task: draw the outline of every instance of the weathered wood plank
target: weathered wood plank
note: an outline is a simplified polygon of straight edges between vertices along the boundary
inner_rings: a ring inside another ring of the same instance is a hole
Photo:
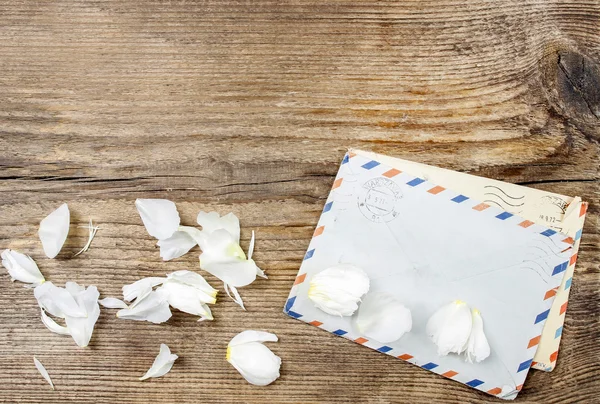
[[[165,197],[177,202],[184,223],[193,224],[198,210],[234,211],[242,220],[242,246],[247,246],[251,229],[258,231],[255,258],[270,276],[242,290],[248,313],[224,298],[214,307],[215,322],[198,324],[191,316],[176,313],[167,325],[155,325],[115,319],[112,311],[103,310],[89,349],[78,349],[70,339],[51,334],[42,326],[32,292],[10,282],[7,273],[0,271],[0,381],[2,402],[240,402],[499,402],[466,387],[307,326],[281,314],[284,303],[320,213],[343,152],[353,146],[569,195],[579,195],[591,203],[572,289],[558,365],[553,373],[532,372],[518,400],[533,403],[594,402],[600,387],[597,348],[600,337],[600,222],[600,4],[596,1],[498,1],[470,0],[462,2],[270,1],[75,1],[2,3],[0,11],[0,248],[16,248],[33,256],[48,279],[60,284],[68,280],[97,285],[103,295],[119,295],[121,286],[142,277],[197,267],[197,252],[164,264],[132,205],[136,197]],[[283,358],[282,379],[264,389],[247,385],[224,359],[227,340],[246,327],[274,331],[281,340],[271,348]],[[74,222],[84,223],[90,216],[102,227],[87,254],[69,259],[86,241],[86,230],[74,228],[58,260],[45,260],[36,233],[39,220],[62,202],[69,202]],[[161,342],[167,343],[181,358],[167,377],[142,383],[136,380],[151,364]],[[45,363],[58,389],[52,393],[32,364],[33,353]]]

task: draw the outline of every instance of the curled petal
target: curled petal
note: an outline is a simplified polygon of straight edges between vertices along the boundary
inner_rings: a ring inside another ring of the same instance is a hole
[[[411,312],[396,299],[392,296],[384,293],[370,293],[365,296],[361,303],[356,321],[357,327],[362,334],[381,343],[389,343],[400,339],[405,333],[410,331],[412,327],[412,321]]]
[[[43,377],[50,385],[53,391],[55,389],[52,381],[49,375],[49,374],[41,362],[34,356],[33,355],[34,364],[39,372]]]
[[[437,346],[439,355],[444,356],[450,353],[455,353],[459,354],[466,349],[468,340],[472,329],[472,318],[470,308],[465,302],[459,301],[455,301],[442,307],[432,315],[428,321],[426,328],[426,332],[431,339]]]
[[[131,301],[139,297],[143,293],[149,293],[148,288],[151,292],[151,289],[155,286],[159,285],[166,280],[166,278],[160,277],[148,277],[139,280],[131,284],[123,286],[122,288],[124,300]]]
[[[250,342],[277,342],[278,338],[275,334],[267,332],[261,331],[250,330],[246,330],[241,332],[232,338],[228,345],[230,347]]]
[[[472,313],[472,329],[467,344],[466,356],[467,356],[466,360],[472,364],[474,359],[476,362],[480,362],[485,359],[490,355],[490,347],[484,332],[483,325],[483,321],[479,310],[474,309]]]
[[[69,331],[66,327],[60,325],[45,313],[45,312],[42,308],[41,313],[42,321],[45,326],[52,332],[62,335],[71,335]]]
[[[194,240],[195,243],[199,245],[202,250],[206,249],[207,237],[207,233],[204,232],[194,227],[188,226],[179,226],[178,231],[186,233],[190,238]]]
[[[247,255],[248,259],[251,259],[254,251],[255,241],[255,233],[253,229],[252,232],[252,233]]]
[[[34,288],[34,295],[36,298],[40,307],[55,317],[65,318],[66,316],[77,317],[85,317],[87,313],[84,308],[79,306],[72,294],[64,288],[57,287],[51,282],[46,282]]]
[[[99,317],[100,313],[100,309],[98,304],[99,292],[95,286],[90,286],[86,289],[78,293],[75,298],[79,306],[83,308],[86,312],[86,317],[76,317],[66,316],[65,318],[66,326],[77,345],[81,347],[85,347],[88,346],[90,340],[94,329],[95,324]]]
[[[369,278],[363,270],[355,266],[348,264],[340,264],[333,267],[328,268],[318,273],[311,279],[308,293],[308,297],[312,300],[316,307],[329,314],[340,316],[351,316],[357,309],[361,297],[368,292],[370,284]]]
[[[187,313],[204,317],[212,317],[209,311],[206,310],[206,303],[215,303],[216,299],[193,287],[174,281],[168,280],[157,290],[162,292],[166,297],[169,304],[173,307],[179,310]]]
[[[236,243],[239,243],[240,235],[240,229],[239,220],[235,214],[230,213],[221,217],[217,212],[211,212],[207,213],[202,211],[197,215],[197,223],[202,227],[202,231],[208,235],[220,229],[223,229],[230,233]]]
[[[260,342],[269,341],[276,341],[277,337],[272,334],[254,331],[249,330],[241,333],[232,339],[228,346],[226,359],[249,383],[260,386],[264,386],[270,384],[280,376],[279,372],[281,363],[281,359]]]
[[[58,208],[41,221],[38,233],[40,239],[45,253],[48,258],[53,258],[57,256],[65,242],[69,232],[70,218],[70,212],[67,204],[65,203]]]
[[[175,205],[172,201],[161,199],[137,199],[135,203],[138,211],[147,230],[150,235],[160,240],[169,239],[178,228],[180,223],[179,214]]]
[[[237,304],[244,310],[246,310],[242,299],[236,287],[230,286],[226,283],[224,283],[224,288],[227,295]],[[231,289],[231,294],[230,292]]]
[[[228,231],[221,229],[212,233],[209,238],[208,238],[200,256],[200,264],[202,269],[206,266],[216,263],[223,263],[241,261],[246,260],[246,257],[242,249]]]
[[[166,296],[162,293],[158,291],[151,291],[144,296],[137,299],[136,302],[126,309],[119,310],[116,315],[119,318],[141,321],[148,321],[157,324],[165,322],[172,316]]]
[[[7,269],[12,280],[16,280],[36,286],[45,282],[45,278],[41,273],[37,265],[31,257],[13,250],[7,249],[1,253],[2,265]]]
[[[115,309],[124,309],[128,307],[126,303],[119,299],[110,297],[108,297],[97,301],[102,306],[106,308]]]
[[[202,266],[202,257],[201,260],[201,268],[219,279],[230,286],[237,287],[242,287],[251,283],[256,279],[257,273],[257,266],[253,260],[248,260],[220,263],[212,263],[208,265]]]
[[[198,243],[186,232],[182,231],[176,231],[171,237],[158,241],[157,244],[160,248],[160,256],[165,262],[180,257],[184,255]]]
[[[161,344],[159,354],[155,359],[151,367],[144,376],[143,376],[138,379],[142,381],[149,378],[153,378],[160,377],[164,375],[170,371],[175,361],[179,357],[175,354],[172,354],[169,348],[166,344]]]
[[[176,281],[183,284],[188,285],[200,290],[209,295],[213,297],[217,295],[217,290],[212,287],[200,274],[191,271],[185,270],[181,270],[168,274],[167,277],[170,280]]]

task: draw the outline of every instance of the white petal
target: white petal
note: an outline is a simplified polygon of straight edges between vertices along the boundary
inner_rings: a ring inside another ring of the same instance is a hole
[[[75,297],[79,294],[85,291],[85,287],[76,283],[77,282],[70,282],[70,281],[65,283],[65,289],[74,297]]]
[[[106,308],[115,309],[124,309],[128,307],[126,303],[119,299],[110,297],[108,297],[97,301],[102,306]]]
[[[187,285],[192,286],[204,292],[213,297],[217,295],[217,290],[212,287],[200,274],[191,271],[185,270],[180,270],[167,275],[167,278]]]
[[[172,236],[179,226],[180,222],[180,218],[175,204],[171,201],[163,199],[137,199],[135,203],[138,211],[147,230],[150,235],[160,240],[167,239]]]
[[[66,327],[62,326],[55,322],[52,318],[47,315],[43,309],[41,311],[42,323],[51,331],[58,334],[63,335],[71,335],[69,331]]]
[[[475,309],[472,313],[472,321],[473,323],[471,333],[467,343],[467,349],[466,353],[468,362],[473,363],[473,360],[480,362],[485,359],[490,355],[490,347],[484,332],[483,325],[483,321],[479,311]]]
[[[370,293],[365,296],[361,303],[356,321],[357,327],[361,333],[367,337],[374,339],[382,343],[389,343],[400,339],[405,333],[410,331],[412,327],[412,319],[410,310],[408,309],[392,296],[384,293]]]
[[[161,344],[160,351],[158,355],[155,359],[152,366],[145,375],[138,379],[142,381],[151,378],[161,377],[170,371],[175,361],[178,357],[176,354],[172,354],[169,348],[166,344]]]
[[[53,258],[57,256],[65,242],[69,232],[70,216],[68,205],[65,203],[58,208],[41,221],[38,233],[40,239],[45,253],[48,258]]]
[[[204,232],[194,227],[188,226],[179,226],[178,231],[183,232],[193,239],[195,243],[199,245],[202,250],[206,248],[207,237],[207,233]]]
[[[201,267],[208,272],[230,286],[237,287],[242,287],[251,283],[256,279],[257,271],[255,262],[252,260],[246,260],[242,261],[238,261],[226,263],[214,263]]]
[[[236,288],[232,286],[230,286],[226,283],[224,283],[224,288],[228,296],[237,304],[244,310],[246,310],[243,301]],[[233,296],[231,295],[232,292]],[[230,292],[231,289],[231,293]]]
[[[225,230],[221,229],[212,233],[207,239],[205,245],[202,249],[202,253],[200,256],[200,263],[203,270],[205,266],[215,263],[235,262],[238,261],[246,260],[246,256],[236,240]]]
[[[55,389],[52,381],[49,375],[49,374],[41,362],[34,356],[33,357],[34,363],[36,367],[39,372],[43,377],[50,385],[53,391]]]
[[[351,316],[357,309],[361,297],[368,292],[370,283],[367,275],[363,270],[355,266],[348,264],[340,264],[333,267],[328,268],[315,275],[311,280],[308,292],[308,296],[318,308],[327,313],[332,315],[343,316]]]
[[[157,244],[160,248],[160,256],[164,261],[168,261],[180,257],[184,255],[198,243],[186,232],[182,231],[176,231],[171,237],[158,241]]]
[[[56,317],[64,318],[68,315],[74,317],[85,317],[86,315],[85,309],[79,306],[71,293],[64,288],[57,287],[51,282],[46,282],[34,288],[34,295],[36,298],[40,307],[52,315]]]
[[[472,328],[472,318],[470,308],[465,302],[459,301],[455,301],[444,306],[434,313],[430,318],[427,324],[426,329],[427,334],[437,346],[439,355],[444,356],[451,352],[459,354],[466,349],[467,342]]]
[[[35,286],[39,285],[46,280],[39,270],[38,266],[31,257],[13,250],[7,249],[1,253],[2,265],[7,269],[12,280],[17,280],[22,282],[31,284]]]
[[[148,321],[157,324],[165,322],[170,318],[172,314],[169,308],[169,304],[166,296],[162,293],[156,291],[152,291],[126,309],[119,310],[116,315],[119,318],[141,321]]]
[[[100,314],[100,308],[98,304],[99,293],[96,286],[88,286],[88,288],[81,292],[79,292],[75,298],[79,306],[85,309],[86,313],[86,317],[72,317],[68,315],[65,318],[66,326],[74,340],[80,348],[88,346],[90,340],[96,323]]]
[[[220,217],[217,212],[211,212],[207,213],[202,211],[197,215],[197,223],[202,227],[202,231],[209,235],[215,231],[221,229],[223,229],[230,233],[234,239],[236,243],[239,243],[240,235],[240,230],[239,219],[232,213]]]
[[[191,286],[179,283],[179,282],[168,280],[156,291],[162,291],[167,296],[167,300],[170,305],[179,310],[190,314],[202,316],[203,317],[210,316],[210,313],[207,313],[204,303],[215,303],[216,299]]]
[[[252,230],[252,234],[248,250],[247,258],[250,259],[251,259],[254,251],[255,241],[255,234],[254,230]]]
[[[122,287],[123,292],[124,300],[131,301],[137,298],[143,291],[147,291],[148,288],[152,289],[153,287],[158,285],[165,281],[167,278],[159,277],[146,277],[148,278],[143,278],[131,284]]]
[[[276,341],[277,337],[272,334],[254,331],[244,331],[233,338],[228,346],[226,359],[249,383],[260,386],[264,386],[270,384],[280,376],[279,372],[281,363],[281,359],[259,341]]]
[[[251,342],[277,342],[278,338],[275,334],[262,331],[246,330],[239,333],[231,339],[228,345],[230,347]]]

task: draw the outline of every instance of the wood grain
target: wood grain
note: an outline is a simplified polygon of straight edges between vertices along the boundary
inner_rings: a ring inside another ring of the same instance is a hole
[[[308,326],[281,312],[344,151],[349,147],[362,148],[569,195],[579,195],[591,203],[574,280],[557,369],[551,373],[532,371],[518,400],[525,403],[599,402],[600,230],[598,224],[600,200],[600,2],[592,1],[475,0],[453,1],[301,1],[229,0],[207,1],[2,1],[0,8],[0,247],[22,250],[36,259],[46,278],[60,284],[68,280],[97,285],[104,296],[119,295],[120,287],[141,277],[197,267],[197,251],[170,263],[161,262],[153,240],[146,234],[133,203],[136,197],[168,198],[177,202],[185,224],[192,224],[199,209],[236,212],[242,223],[242,246],[247,247],[251,228],[257,230],[256,260],[270,276],[241,290],[249,311],[244,313],[224,297],[214,308],[215,322],[198,324],[192,316],[177,313],[166,325],[156,325],[115,319],[113,311],[103,310],[90,346],[79,350],[71,339],[49,333],[41,324],[33,295],[0,271],[0,402],[144,403],[149,402],[347,402],[390,403],[501,402],[464,386]],[[226,344],[233,335],[246,328],[273,331],[281,340],[271,348],[283,358],[282,378],[266,388],[250,387],[224,359]],[[101,227],[88,253],[69,259],[86,241],[87,231],[74,227],[58,260],[45,259],[36,233],[39,220],[64,201],[70,204],[74,225],[92,217]],[[145,382],[136,381],[151,364],[162,341],[181,357],[167,377]],[[34,354],[46,365],[57,387],[51,392],[31,362]]]

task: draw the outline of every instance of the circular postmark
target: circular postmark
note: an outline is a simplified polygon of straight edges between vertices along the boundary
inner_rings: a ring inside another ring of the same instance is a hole
[[[358,197],[358,205],[359,209],[364,216],[371,221],[378,223],[383,222],[389,222],[398,216],[398,202],[403,196],[401,189],[395,182],[387,178],[379,177],[370,179],[364,183],[360,190]]]

